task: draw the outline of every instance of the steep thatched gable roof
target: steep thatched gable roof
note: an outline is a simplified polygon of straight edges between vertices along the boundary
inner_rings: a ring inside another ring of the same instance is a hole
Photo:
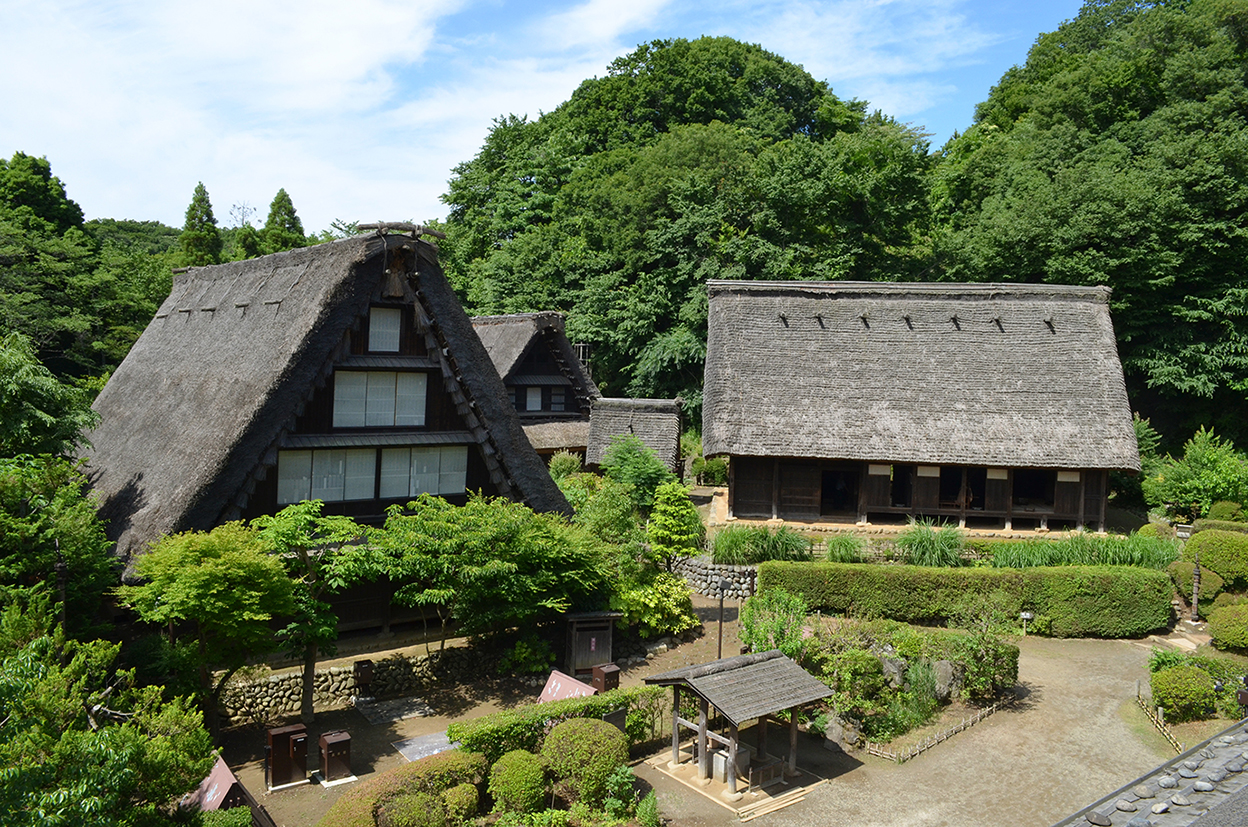
[[[208,528],[240,514],[256,484],[276,462],[277,450],[308,401],[346,351],[348,332],[358,325],[373,300],[402,298],[412,303],[445,382],[483,454],[498,489],[540,510],[568,512],[568,505],[526,439],[496,371],[438,265],[435,247],[408,236],[358,237],[241,262],[194,269],[176,277],[171,294],[94,403],[102,421],[90,436],[89,473],[123,558],[170,531]]]
[[[560,312],[545,312],[473,317],[473,326],[505,384],[523,384],[523,378],[517,374],[526,356],[537,347],[547,346],[557,359],[563,372],[580,400],[587,402],[599,396],[597,388],[566,336],[564,317]]]
[[[1139,470],[1138,451],[1108,307],[1109,289],[1046,285],[711,281],[709,287],[709,326],[704,391],[703,440],[705,455],[814,457],[884,462]]]
[[[680,400],[652,399],[598,398],[594,403],[590,419],[589,439],[585,462],[590,465],[600,465],[613,437],[633,434],[654,451],[669,468],[676,472],[679,459],[681,421]]]

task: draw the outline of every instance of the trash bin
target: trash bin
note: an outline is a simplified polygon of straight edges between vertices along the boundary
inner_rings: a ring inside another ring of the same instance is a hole
[[[371,683],[373,679],[374,671],[374,661],[365,659],[354,662],[354,673],[357,692],[360,696],[371,696]]]
[[[304,724],[295,724],[288,726],[270,729],[267,733],[266,755],[268,774],[268,787],[273,788],[306,781],[306,769],[307,735]]]
[[[596,665],[592,667],[592,686],[600,693],[619,687],[619,667],[612,663]]]
[[[345,729],[323,733],[319,739],[320,751],[320,772],[324,782],[329,782],[353,776],[350,766],[350,756],[351,736]]]

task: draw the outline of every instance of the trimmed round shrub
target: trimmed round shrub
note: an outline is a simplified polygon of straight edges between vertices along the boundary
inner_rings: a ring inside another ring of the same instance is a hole
[[[1218,501],[1211,506],[1205,517],[1211,520],[1219,521],[1238,522],[1243,521],[1243,506],[1239,503],[1231,501]]]
[[[501,812],[531,813],[541,809],[546,796],[545,769],[542,757],[521,749],[505,753],[494,765],[490,773],[488,790],[494,801],[494,811]]]
[[[1214,571],[1222,577],[1228,588],[1236,589],[1248,586],[1248,535],[1242,533],[1214,529],[1199,532],[1186,542],[1183,552],[1183,559],[1190,562],[1198,557],[1201,565]]]
[[[624,734],[610,724],[598,719],[583,718],[565,721],[552,728],[542,747],[542,756],[558,780],[560,794],[572,801],[582,801],[592,807],[601,806],[609,775],[628,760],[628,743]]]
[[[1207,672],[1195,666],[1181,665],[1153,673],[1150,680],[1154,704],[1163,708],[1167,721],[1180,722],[1208,717],[1216,702],[1215,679]]]
[[[475,785],[468,783],[463,783],[450,788],[442,796],[449,825],[459,825],[477,815],[479,803],[479,792]]]
[[[377,814],[376,822],[378,827],[447,827],[447,815],[445,807],[440,796],[425,792],[397,796],[386,801]]]
[[[1227,606],[1238,605],[1248,603],[1248,595],[1230,592],[1221,592],[1213,601],[1210,611]]]
[[[1186,601],[1190,602],[1192,595],[1194,571],[1194,564],[1186,561],[1177,561],[1166,568],[1178,592]],[[1224,584],[1223,578],[1214,571],[1204,566],[1202,561],[1200,593],[1199,597],[1203,615],[1205,613],[1204,608],[1213,604],[1214,600],[1221,594]]]
[[[1208,630],[1215,646],[1219,648],[1248,649],[1248,603],[1215,608],[1209,615]]]
[[[1142,526],[1135,532],[1138,535],[1153,538],[1158,538],[1162,536],[1161,532],[1161,528],[1159,524],[1150,522]]]
[[[454,749],[423,758],[377,775],[352,787],[334,802],[316,827],[374,827],[392,800],[400,797],[423,793],[432,796],[446,820],[441,797],[443,792],[460,784],[480,784],[484,779],[488,764],[483,755],[461,749]]]

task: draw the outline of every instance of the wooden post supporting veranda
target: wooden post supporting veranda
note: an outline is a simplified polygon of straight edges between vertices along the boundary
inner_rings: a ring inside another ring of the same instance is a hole
[[[728,751],[728,760],[726,769],[729,792],[735,794],[737,791],[737,760],[739,733],[737,726],[733,723],[729,729],[729,737],[730,741]]]
[[[798,707],[789,708],[790,719],[789,738],[788,771],[788,775],[797,775],[796,767],[798,736]]]
[[[680,685],[673,685],[672,737],[672,765],[679,765],[680,761],[679,749],[680,733]]]
[[[700,699],[697,744],[698,773],[700,779],[707,779],[711,777],[710,757],[707,735],[709,712],[709,702],[705,699]]]
[[[756,742],[758,761],[766,760],[767,750],[767,738],[768,716],[765,714],[759,717],[757,725],[758,729],[756,736]]]

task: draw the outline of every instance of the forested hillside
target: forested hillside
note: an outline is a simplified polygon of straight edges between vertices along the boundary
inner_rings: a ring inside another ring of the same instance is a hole
[[[968,129],[934,152],[920,130],[834,94],[832,87],[774,53],[726,38],[654,41],[611,63],[603,76],[587,80],[559,107],[534,119],[502,115],[475,156],[457,166],[448,187],[443,262],[470,313],[562,310],[573,339],[592,344],[595,377],[608,395],[684,396],[693,425],[698,421],[706,331],[706,281],[713,278],[1001,281],[1111,285],[1114,319],[1133,407],[1160,429],[1166,447],[1177,447],[1203,423],[1241,443],[1248,435],[1248,290],[1246,286],[1248,173],[1248,0],[1157,2],[1091,0],[1074,20],[1038,38],[1024,65],[1009,70],[989,92]],[[47,161],[20,152],[0,164],[0,327],[30,336],[42,359],[62,375],[98,375],[116,366],[168,290],[171,265],[246,257],[352,233],[344,222],[307,238],[285,191],[278,192],[262,230],[250,227],[246,204],[229,229],[219,229],[203,185],[192,196],[183,233],[151,221],[86,221]]]

